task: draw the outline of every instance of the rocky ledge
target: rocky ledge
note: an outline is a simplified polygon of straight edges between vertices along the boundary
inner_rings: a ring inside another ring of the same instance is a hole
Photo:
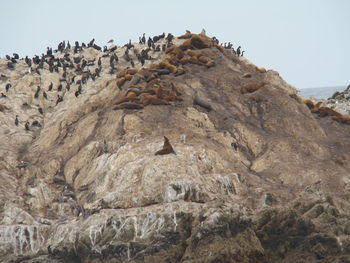
[[[330,107],[343,114],[350,114],[350,85],[348,85],[346,89],[344,91],[340,92],[336,92],[329,98],[325,101],[325,104]]]
[[[188,33],[179,37],[161,35],[147,41],[140,39],[140,43],[129,43],[122,47],[112,46],[102,51],[93,41],[88,44],[68,47],[62,42],[56,53],[49,49],[46,55],[32,59],[9,58],[0,60],[1,79],[0,116],[0,262],[233,262],[237,263],[250,262],[350,262],[350,126],[344,112],[336,114],[298,96],[295,88],[289,85],[274,71],[258,67],[206,35]]]

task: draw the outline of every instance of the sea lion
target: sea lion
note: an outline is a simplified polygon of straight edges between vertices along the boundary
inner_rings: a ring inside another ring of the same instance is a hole
[[[145,106],[148,105],[170,105],[170,102],[167,101],[163,99],[161,99],[154,95],[151,95],[147,93],[142,93],[140,96],[140,103]]]
[[[141,109],[144,107],[140,104],[131,102],[125,102],[120,104],[119,104],[114,107],[113,110],[124,109]]]
[[[266,82],[254,82],[252,83],[251,83],[244,85],[240,87],[241,94],[252,93],[256,91],[267,84]]]
[[[198,96],[198,94],[196,90],[193,102],[193,104],[195,104],[208,110],[209,111],[213,110],[212,109],[212,107],[208,101],[206,101]]]
[[[173,149],[172,145],[170,144],[169,140],[165,135],[164,137],[164,141],[163,148],[155,153],[155,155],[163,155],[172,153],[176,155],[176,153]]]

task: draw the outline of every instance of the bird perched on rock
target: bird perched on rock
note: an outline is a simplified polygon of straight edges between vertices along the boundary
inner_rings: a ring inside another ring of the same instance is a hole
[[[168,138],[165,135],[164,137],[164,141],[163,148],[155,153],[155,155],[163,155],[172,153],[176,155],[175,150],[174,152],[173,148],[170,143]]]
[[[106,141],[107,140],[104,140],[103,145],[103,153],[108,153],[109,152],[108,145]]]
[[[18,115],[16,115],[15,121],[15,125],[18,126],[19,124]]]
[[[7,93],[9,90],[12,86],[9,82],[8,84],[6,84],[5,88]]]
[[[59,95],[57,95],[56,105],[61,102],[63,101],[63,97]]]
[[[241,50],[241,46],[239,46],[236,51],[237,56],[240,56],[241,52],[240,48]]]

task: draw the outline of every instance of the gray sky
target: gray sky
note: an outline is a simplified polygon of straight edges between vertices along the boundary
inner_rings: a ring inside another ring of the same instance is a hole
[[[165,32],[180,35],[187,29],[197,33],[204,27],[209,36],[216,36],[222,42],[231,41],[235,47],[241,45],[246,57],[256,65],[277,70],[286,81],[299,88],[346,85],[350,84],[350,0],[244,0],[237,1],[211,0],[172,0],[135,0],[131,1],[107,0],[0,0],[0,57],[17,52],[20,56],[40,54],[46,51],[47,46],[56,47],[61,40],[69,40],[73,44],[75,40],[86,42],[95,37],[97,44],[103,46],[111,38],[115,39],[118,45],[126,43],[130,39],[135,42],[143,32],[151,36]]]

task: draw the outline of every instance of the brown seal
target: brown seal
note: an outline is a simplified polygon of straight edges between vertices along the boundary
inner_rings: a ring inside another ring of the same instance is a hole
[[[165,135],[164,137],[164,141],[163,148],[155,153],[155,155],[163,155],[172,153],[176,155],[176,154],[171,145],[168,138]]]

